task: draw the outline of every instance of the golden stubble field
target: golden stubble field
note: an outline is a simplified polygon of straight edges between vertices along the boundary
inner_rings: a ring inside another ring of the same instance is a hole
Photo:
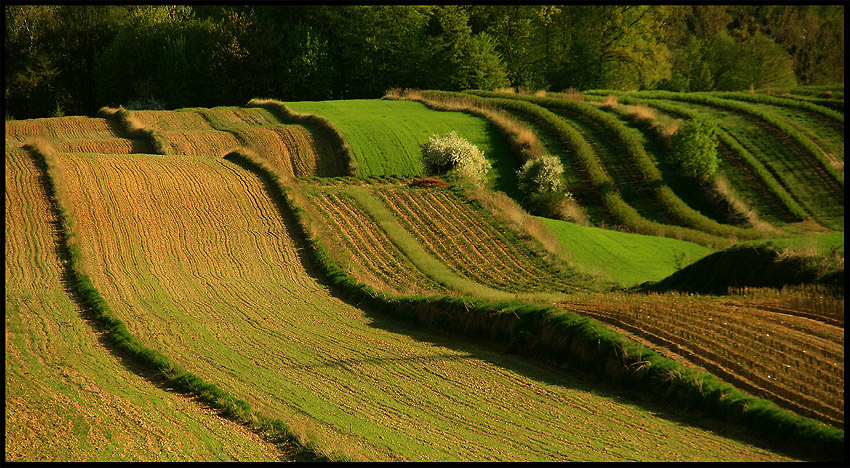
[[[33,159],[22,150],[6,147],[5,164],[5,461],[80,461],[101,460],[122,461],[261,460],[276,461],[282,456],[276,448],[245,428],[220,416],[189,398],[167,391],[127,368],[102,345],[99,333],[95,331],[63,285],[62,264],[56,250],[57,235],[52,213]]]
[[[227,161],[200,157],[137,155],[60,155],[60,167],[71,200],[86,266],[95,284],[114,311],[145,344],[172,357],[177,363],[271,416],[286,421],[304,441],[314,440],[322,450],[340,452],[362,460],[781,460],[785,458],[665,417],[662,413],[629,403],[616,394],[595,388],[567,372],[439,335],[410,330],[388,319],[374,316],[337,298],[305,268],[294,241],[259,179]]]

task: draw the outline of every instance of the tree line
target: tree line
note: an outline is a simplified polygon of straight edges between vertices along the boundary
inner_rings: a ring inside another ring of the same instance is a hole
[[[104,105],[154,109],[194,106],[242,105],[254,97],[296,100],[379,98],[389,88],[456,90],[523,86],[534,89],[661,89],[679,91],[736,90],[844,83],[844,5],[418,5],[195,5],[191,6],[75,5],[8,5],[4,5],[4,104],[7,119],[71,115],[92,115]]]

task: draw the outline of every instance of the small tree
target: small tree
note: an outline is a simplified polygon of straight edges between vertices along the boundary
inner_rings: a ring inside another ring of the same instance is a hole
[[[715,173],[719,165],[717,148],[718,144],[716,133],[717,128],[713,121],[703,118],[696,118],[682,124],[669,140],[673,159],[687,176],[704,180],[711,178]]]
[[[451,170],[455,170],[470,177],[474,181],[481,184],[484,180],[487,172],[491,166],[479,148],[453,131],[442,136],[434,135],[426,143],[421,146],[422,160],[427,173],[436,174]]]
[[[518,187],[526,199],[529,210],[536,214],[546,216],[556,216],[561,210],[562,204],[573,196],[563,190],[564,186],[562,177],[563,167],[559,158],[550,155],[546,155],[526,162],[517,173],[518,179]]]

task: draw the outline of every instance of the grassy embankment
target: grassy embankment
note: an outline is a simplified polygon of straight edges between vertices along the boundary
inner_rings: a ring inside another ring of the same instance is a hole
[[[843,230],[843,176],[811,140],[778,115],[753,104],[708,96],[675,93],[639,92],[634,96],[679,104],[686,101],[689,106],[718,119],[719,125],[765,165],[782,185],[817,223],[834,230]]]
[[[739,393],[733,388],[718,382],[711,375],[702,374],[695,380],[695,374],[651,351],[644,350],[586,319],[568,312],[518,304],[496,304],[470,300],[447,299],[432,301],[413,298],[392,299],[353,281],[335,266],[323,247],[313,243],[312,248],[319,258],[322,271],[342,290],[356,300],[372,302],[377,307],[421,323],[446,326],[453,330],[503,341],[509,340],[515,348],[524,353],[545,353],[549,358],[564,359],[578,366],[602,371],[622,382],[640,382],[642,388],[651,388],[673,395],[673,401],[687,401],[728,415],[744,423],[751,429],[777,440],[791,436],[798,444],[793,449],[800,449],[806,444],[811,449],[824,443],[831,447],[827,451],[837,454],[844,434],[771,407],[770,403],[754,400]],[[264,174],[285,194],[289,192],[274,180],[275,176],[260,165],[254,168]],[[306,235],[311,238],[303,211],[295,209]],[[630,368],[625,363],[635,358],[644,365]],[[511,327],[505,326],[512,322],[517,323]],[[672,374],[682,377],[671,379]],[[590,349],[584,346],[595,343]],[[571,352],[562,354],[569,347]],[[671,374],[673,368],[680,369]]]
[[[516,165],[508,147],[499,136],[497,129],[484,120],[463,113],[434,111],[417,102],[386,100],[346,100],[348,101],[290,102],[285,104],[296,111],[315,113],[328,118],[343,134],[359,164],[356,174],[361,177],[395,175],[416,177],[423,175],[420,147],[434,134],[443,134],[454,131],[479,147],[493,167],[488,175],[491,187],[516,197]]]

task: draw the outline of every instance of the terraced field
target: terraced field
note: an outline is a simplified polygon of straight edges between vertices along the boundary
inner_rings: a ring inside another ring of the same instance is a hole
[[[47,201],[40,172],[27,152],[7,146],[5,160],[5,383],[5,461],[13,461],[187,461],[200,459],[234,461],[276,461],[283,456],[278,449],[245,428],[220,416],[186,397],[172,393],[158,384],[155,377],[130,368],[103,347],[99,334],[85,318],[85,313],[69,295],[62,260],[56,250],[57,237],[54,214]]]
[[[142,139],[129,139],[124,137],[109,120],[101,118],[94,118],[79,116],[57,118],[37,119],[5,122],[6,145],[20,146],[24,141],[36,137],[45,138],[61,151],[74,152],[109,153],[118,154],[151,152],[148,142]]]
[[[304,268],[286,227],[258,178],[218,160],[164,156],[61,156],[61,167],[75,211],[84,258],[95,284],[135,335],[210,381],[215,382],[262,411],[290,422],[301,436],[314,437],[325,449],[368,459],[582,459],[589,456],[605,459],[668,458],[672,452],[687,459],[744,458],[758,459],[768,454],[697,429],[668,422],[634,406],[617,402],[612,395],[596,393],[568,374],[475,346],[459,344],[439,335],[405,333],[393,322],[379,321],[331,296]],[[609,427],[640,429],[643,435],[637,440]],[[699,448],[687,447],[695,436],[702,440]]]
[[[609,294],[588,300],[573,300],[565,306],[621,328],[645,338],[654,345],[668,348],[741,387],[775,401],[793,410],[832,424],[842,424],[844,417],[844,327],[834,325],[835,315],[843,313],[843,305],[834,303],[828,311],[807,310],[799,301],[792,307],[783,307],[781,298],[765,308],[765,301],[750,301],[737,298],[720,300],[688,296],[618,296]],[[829,315],[828,322],[822,318],[825,311]]]
[[[839,184],[824,168],[807,149],[774,126],[754,116],[736,110],[693,102],[688,102],[688,106],[705,114],[714,116],[719,119],[720,126],[766,166],[772,174],[794,198],[817,222],[830,229],[843,230],[843,184]],[[840,135],[835,129],[828,129],[819,125],[820,131]],[[680,101],[674,101],[658,98],[661,103],[680,104]],[[830,140],[843,139],[834,135]],[[833,155],[832,159],[837,160],[838,156]],[[832,147],[838,146],[833,142]]]
[[[510,343],[489,341],[444,324],[442,330],[386,315],[370,298],[390,305],[417,300],[416,315],[452,299],[464,302],[458,314],[487,303],[521,299],[526,309],[550,304],[595,319],[688,368],[706,370],[750,394],[772,401],[792,412],[812,418],[809,428],[844,427],[843,299],[830,290],[739,291],[717,298],[675,294],[637,294],[599,280],[607,278],[625,287],[660,280],[716,249],[681,240],[625,233],[531,217],[510,203],[476,194],[459,186],[416,187],[418,144],[433,134],[461,129],[491,157],[495,168],[488,185],[519,198],[514,177],[518,159],[491,123],[463,112],[437,112],[412,101],[289,102],[296,111],[321,113],[341,130],[359,166],[352,178],[337,147],[312,125],[288,123],[269,106],[129,112],[139,125],[167,142],[166,154],[150,154],[157,141],[127,138],[118,120],[79,117],[6,123],[6,238],[7,460],[257,460],[326,457],[337,460],[404,461],[787,461],[791,453],[755,436],[737,414],[725,420],[682,408],[650,391],[634,395],[611,376],[612,361],[598,363],[598,376],[526,351],[516,343],[561,342],[577,356],[588,352],[575,337],[592,331],[536,332],[540,317],[514,315],[474,317],[483,329],[513,322]],[[666,235],[733,244],[740,234],[791,245],[802,232],[842,236],[843,206],[813,158],[796,166],[809,144],[776,139],[776,129],[750,116],[692,102],[639,97],[673,116],[676,106],[720,117],[726,136],[721,156],[732,187],[753,184],[747,198],[771,224],[771,230],[740,229],[699,214],[697,198],[678,197],[672,176],[644,167],[662,156],[648,131],[616,112],[596,110],[618,121],[631,138],[588,117],[553,105],[522,114],[571,167],[571,178],[586,190],[579,200],[596,200],[590,219],[596,224],[629,217],[609,198],[613,192],[640,217],[630,230],[658,230]],[[167,385],[148,368],[113,353],[80,298],[71,293],[72,274],[61,248],[64,241],[40,168],[38,146],[19,148],[36,136],[57,152],[55,177],[73,217],[81,265],[115,315],[140,342],[252,407],[256,415],[282,422],[295,440],[278,445]],[[780,115],[837,161],[844,143],[822,119],[758,104],[759,108]],[[366,286],[366,299],[354,299],[327,270],[317,245],[322,245],[347,278]],[[782,190],[814,219],[797,223]],[[277,181],[237,157],[266,162]],[[605,169],[602,177],[591,173],[591,157]]]

